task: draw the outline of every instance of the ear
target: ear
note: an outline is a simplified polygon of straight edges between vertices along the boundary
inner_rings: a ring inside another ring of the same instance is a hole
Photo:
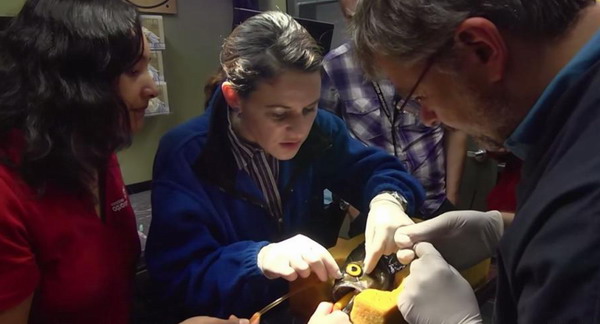
[[[226,81],[221,84],[221,89],[224,97],[229,106],[234,109],[239,111],[241,108],[239,95],[238,94],[231,83],[227,81]]]
[[[457,28],[455,32],[454,39],[455,44],[462,49],[469,66],[476,68],[481,68],[480,72],[483,72],[488,81],[492,82],[496,82],[502,79],[505,73],[508,55],[506,43],[503,36],[495,24],[485,18],[475,17],[464,20]]]

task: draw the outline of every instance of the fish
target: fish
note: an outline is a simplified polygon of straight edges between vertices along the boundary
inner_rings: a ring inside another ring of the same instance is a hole
[[[344,263],[341,270],[342,274],[342,278],[335,280],[332,290],[333,300],[335,303],[341,300],[350,293],[355,295],[367,289],[376,289],[389,291],[393,289],[395,274],[405,267],[398,260],[395,255],[382,256],[378,262],[375,268],[370,274],[365,274],[364,269],[365,248],[364,243],[358,246],[349,254]],[[348,314],[351,309],[353,302],[353,297],[344,309]]]

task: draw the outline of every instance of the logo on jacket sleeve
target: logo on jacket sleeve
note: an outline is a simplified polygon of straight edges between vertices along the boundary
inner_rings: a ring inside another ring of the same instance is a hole
[[[123,186],[122,191],[123,196],[117,200],[111,203],[111,208],[113,212],[117,212],[129,206],[129,202],[127,198],[127,194],[125,189]]]

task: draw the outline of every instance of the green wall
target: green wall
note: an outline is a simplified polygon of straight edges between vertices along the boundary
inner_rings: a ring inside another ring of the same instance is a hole
[[[0,16],[11,16],[16,14],[22,6],[24,4],[25,0],[0,0]]]
[[[259,8],[264,11],[269,10],[286,11],[286,0],[259,0]]]
[[[203,87],[206,80],[218,68],[218,55],[223,38],[231,31],[232,7],[231,1],[201,0],[177,0],[178,14],[173,16],[167,15],[163,16],[167,49],[163,55],[166,81],[168,85],[168,92],[171,114],[146,118],[144,129],[134,137],[133,145],[119,154],[119,159],[126,185],[151,180],[153,159],[161,136],[171,128],[189,119],[202,113],[204,100]]]

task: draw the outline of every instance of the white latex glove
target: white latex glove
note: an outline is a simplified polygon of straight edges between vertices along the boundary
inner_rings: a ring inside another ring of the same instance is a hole
[[[410,264],[410,274],[403,280],[404,288],[398,297],[398,308],[407,322],[413,324],[481,324],[482,322],[476,298],[468,282],[451,266],[447,263],[436,249],[429,243],[424,242],[416,244],[415,249],[417,259]]]
[[[337,264],[331,254],[321,245],[309,238],[303,235],[297,235],[293,237],[277,243],[272,243],[267,245],[260,250],[257,257],[257,262],[258,266],[265,276],[270,279],[283,278],[289,281],[293,281],[297,279],[299,274],[303,278],[307,278],[313,271],[321,281],[325,281],[329,278],[341,279],[341,273]]]
[[[388,255],[397,252],[398,249],[394,240],[394,234],[398,228],[405,225],[415,224],[405,212],[398,200],[388,193],[383,193],[374,197],[370,203],[370,210],[367,217],[365,235],[365,257],[364,264],[366,273],[370,273],[374,268],[382,255]]]
[[[333,310],[333,304],[326,302],[321,302],[307,324],[351,324],[350,320],[348,315],[343,312],[339,310]]]
[[[402,264],[408,264],[414,257],[413,247],[415,243],[424,241],[431,242],[446,260],[450,264],[458,270],[463,270],[476,264],[493,255],[504,230],[503,222],[501,213],[497,211],[484,212],[469,210],[447,212],[432,219],[398,229],[395,234],[395,241],[399,250],[396,255]]]

